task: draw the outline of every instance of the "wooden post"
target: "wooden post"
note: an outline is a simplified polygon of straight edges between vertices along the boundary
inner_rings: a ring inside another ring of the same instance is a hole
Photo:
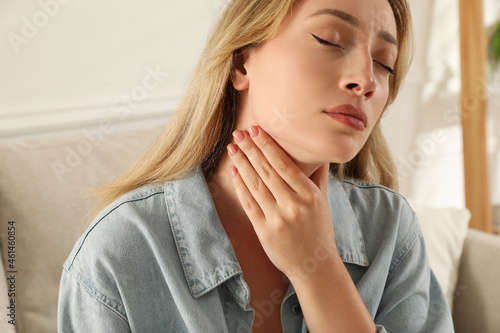
[[[486,148],[486,125],[487,81],[485,76],[486,64],[486,38],[483,20],[483,0],[459,0],[460,14],[461,59],[461,72],[462,88],[461,93],[464,163],[466,207],[471,211],[470,227],[492,233],[492,214],[489,188],[488,165],[488,158]]]

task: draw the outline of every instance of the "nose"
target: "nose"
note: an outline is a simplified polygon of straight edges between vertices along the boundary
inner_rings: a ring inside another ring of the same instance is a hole
[[[377,87],[377,83],[374,75],[373,60],[370,53],[359,49],[357,53],[352,55],[349,60],[345,65],[342,77],[340,81],[340,88],[349,94],[352,94],[358,97],[364,97],[368,99],[373,96]]]

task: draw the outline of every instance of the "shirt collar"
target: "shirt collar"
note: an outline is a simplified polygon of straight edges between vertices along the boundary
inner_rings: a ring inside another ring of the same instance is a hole
[[[165,183],[165,198],[169,218],[178,253],[191,294],[196,298],[201,296],[229,279],[242,272],[229,239],[220,221],[207,184],[203,174],[199,168],[188,177],[180,180]],[[345,191],[340,182],[331,177],[329,186],[330,210],[332,212],[337,250],[343,262],[365,266],[369,265],[364,241],[359,224]]]
[[[329,199],[329,206],[334,226],[335,238],[338,253],[344,263],[350,263],[365,267],[369,265],[364,238],[356,215],[344,187],[346,183],[342,183],[330,175],[329,187],[328,191]]]

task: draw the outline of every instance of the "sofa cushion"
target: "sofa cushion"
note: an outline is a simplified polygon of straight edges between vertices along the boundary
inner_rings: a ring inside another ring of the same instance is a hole
[[[29,332],[55,332],[58,290],[62,267],[76,241],[90,222],[86,215],[95,204],[93,200],[85,199],[87,189],[104,185],[112,178],[124,171],[160,133],[161,127],[151,128],[120,133],[113,131],[107,136],[97,128],[85,130],[78,130],[69,135],[38,138],[0,144],[0,236],[3,264],[7,269],[7,243],[8,221],[14,221],[16,228],[16,259],[15,264],[16,300],[16,328],[18,333]]]
[[[486,233],[481,231],[470,229],[467,234],[461,259],[459,277],[455,294],[454,310],[453,315],[456,333],[482,332],[498,332],[500,325],[500,278],[500,236]]]
[[[417,215],[426,245],[430,265],[436,276],[445,294],[451,309],[453,308],[453,304],[455,288],[457,283],[460,261],[470,218],[470,212],[466,209],[447,207],[430,207],[414,202],[410,200],[410,204]]]

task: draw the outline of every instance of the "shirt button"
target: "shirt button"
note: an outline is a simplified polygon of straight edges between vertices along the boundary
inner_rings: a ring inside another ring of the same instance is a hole
[[[292,305],[292,313],[295,314],[300,314],[301,312],[301,308],[299,303],[295,303],[297,304]]]

